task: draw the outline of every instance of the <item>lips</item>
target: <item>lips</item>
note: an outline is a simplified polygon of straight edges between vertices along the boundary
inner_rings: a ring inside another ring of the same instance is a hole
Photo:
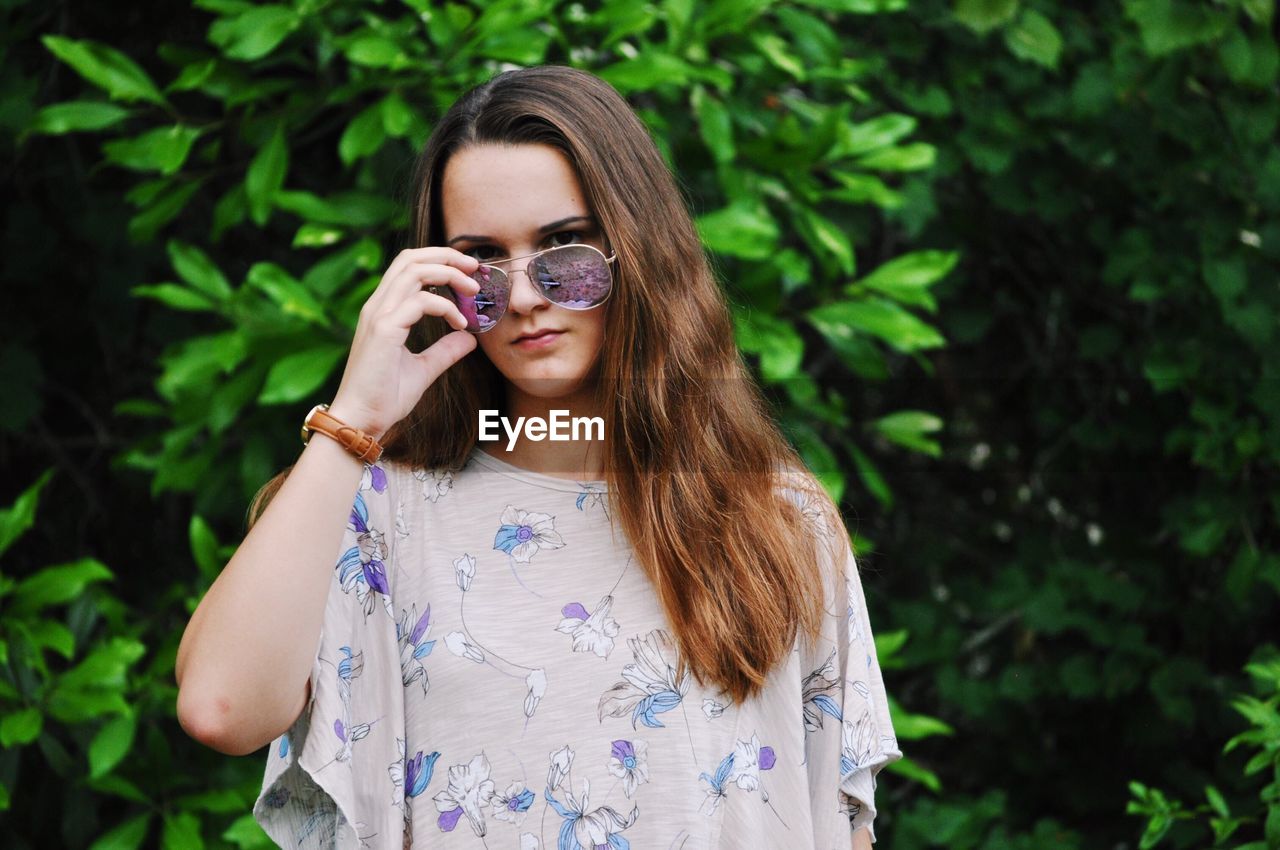
[[[552,334],[561,333],[563,332],[556,329],[543,329],[520,335],[512,342],[515,343],[529,339],[535,339]]]

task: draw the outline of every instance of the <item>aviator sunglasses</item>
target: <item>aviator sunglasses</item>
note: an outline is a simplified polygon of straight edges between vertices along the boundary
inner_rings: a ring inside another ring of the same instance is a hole
[[[480,292],[474,296],[458,293],[448,286],[436,287],[438,293],[453,301],[467,320],[466,330],[478,334],[492,329],[506,312],[511,293],[511,274],[523,270],[544,298],[553,304],[570,310],[590,310],[603,304],[612,292],[613,284],[612,264],[616,258],[616,252],[607,257],[597,248],[584,244],[570,244],[500,261],[506,263],[524,259],[530,260],[523,269],[513,269],[508,273],[492,264],[482,263],[471,277],[480,285]]]

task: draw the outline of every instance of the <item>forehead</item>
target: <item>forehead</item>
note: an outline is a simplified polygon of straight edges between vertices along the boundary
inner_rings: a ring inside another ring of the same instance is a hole
[[[445,239],[464,233],[517,236],[532,233],[546,223],[569,216],[590,214],[582,189],[571,165],[564,155],[551,146],[482,144],[458,150],[448,160],[442,178],[441,200]]]

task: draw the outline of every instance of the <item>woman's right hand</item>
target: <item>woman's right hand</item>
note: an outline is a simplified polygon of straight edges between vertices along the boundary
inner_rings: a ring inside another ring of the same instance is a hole
[[[459,294],[475,296],[480,287],[469,275],[477,271],[479,260],[449,247],[429,247],[403,250],[390,265],[378,285],[362,307],[342,379],[329,411],[335,418],[379,438],[411,411],[421,396],[439,375],[476,347],[475,335],[465,330],[467,321],[454,302],[423,287],[448,286]],[[425,315],[441,316],[455,329],[415,355],[405,345],[410,328]]]

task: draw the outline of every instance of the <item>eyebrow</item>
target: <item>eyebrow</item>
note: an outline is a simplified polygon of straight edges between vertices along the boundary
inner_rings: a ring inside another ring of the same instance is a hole
[[[579,215],[564,218],[542,226],[537,231],[541,234],[548,234],[566,225],[579,222],[595,222],[594,218],[590,216]],[[455,243],[465,241],[478,242],[494,242],[499,241],[490,236],[464,234],[456,236],[448,240],[447,245],[452,247]]]

